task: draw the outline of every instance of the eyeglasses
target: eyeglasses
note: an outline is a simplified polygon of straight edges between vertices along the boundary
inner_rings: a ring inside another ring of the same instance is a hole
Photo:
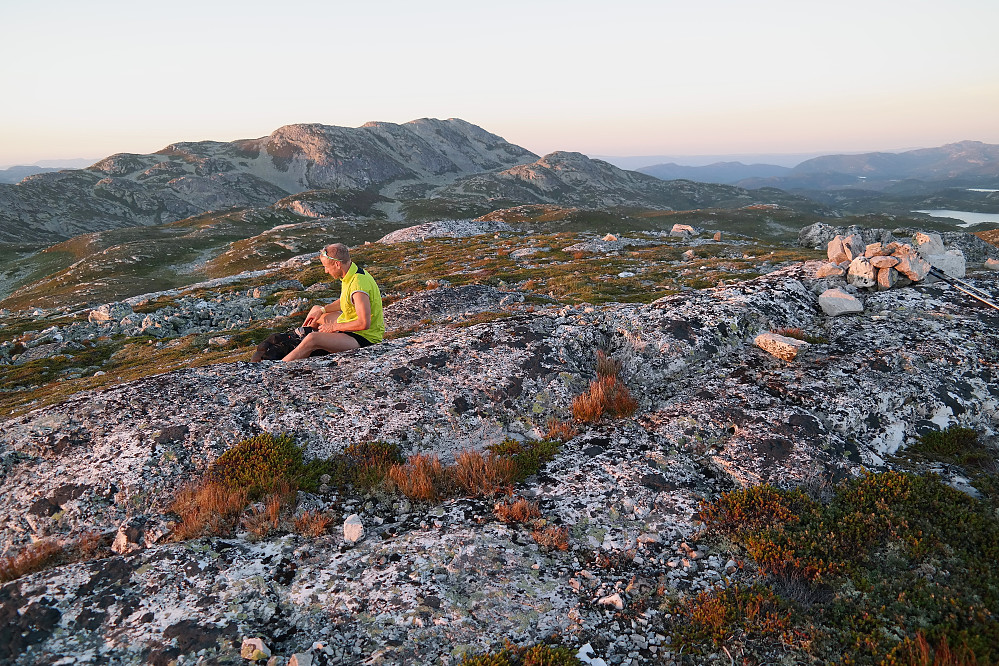
[[[337,261],[327,254],[325,247],[321,250],[321,252],[320,257],[330,261]]]

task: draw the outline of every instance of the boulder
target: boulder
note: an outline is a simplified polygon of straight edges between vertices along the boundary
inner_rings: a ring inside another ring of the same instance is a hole
[[[792,361],[803,348],[810,346],[807,342],[793,338],[769,332],[759,334],[754,340],[754,344],[761,349],[774,356],[786,361]]]
[[[898,247],[893,256],[900,261],[895,267],[897,271],[915,283],[924,279],[930,270],[931,266],[917,251],[907,244],[903,244]]]
[[[899,278],[898,271],[892,267],[878,269],[877,274],[877,286],[879,291],[884,291],[896,286]]]
[[[851,263],[848,270],[846,279],[848,283],[859,288],[867,288],[877,285],[876,269],[866,257],[862,256],[857,256]]]
[[[833,263],[825,263],[817,269],[816,274],[817,278],[836,277],[843,276],[846,272],[844,268],[837,264]]]
[[[848,236],[844,236],[838,235],[829,241],[827,248],[827,255],[830,262],[840,264],[846,261],[851,261],[855,258],[864,255],[867,247],[859,233]]]
[[[108,303],[100,306],[89,312],[88,321],[92,323],[99,322],[119,321],[124,318],[133,314],[132,307],[126,303]]]
[[[999,271],[999,260],[994,259],[990,258],[983,263],[983,267],[988,270]]]
[[[885,255],[884,245],[880,242],[876,242],[867,245],[864,255],[869,258]]]
[[[713,236],[713,240],[719,242],[723,240],[723,232],[719,231],[717,231]]]
[[[820,295],[818,300],[820,307],[827,316],[835,316],[843,314],[858,313],[863,312],[863,305],[860,300],[843,290],[838,288],[835,288],[827,290]]]
[[[925,258],[931,255],[938,255],[945,253],[945,248],[941,236],[935,233],[928,233],[918,232],[913,235],[913,244],[917,251]]]
[[[670,232],[670,237],[686,237],[694,235],[696,233],[693,227],[689,225],[679,224],[674,224]]]
[[[870,261],[871,265],[880,270],[894,267],[900,262],[897,258],[889,256],[879,256],[870,256]]]
[[[821,248],[823,244],[827,244],[830,240],[836,236],[836,229],[828,224],[819,222],[803,228],[799,231],[798,242],[800,246],[817,249]]]
[[[964,278],[966,274],[966,266],[965,257],[960,249],[954,249],[938,254],[925,255],[925,259],[934,267],[942,271],[951,277],[958,278]]]

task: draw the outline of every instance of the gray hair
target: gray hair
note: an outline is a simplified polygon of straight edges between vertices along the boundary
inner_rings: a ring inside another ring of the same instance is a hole
[[[346,263],[350,263],[350,255],[348,247],[346,245],[339,243],[336,243],[325,246],[326,253],[331,260]]]

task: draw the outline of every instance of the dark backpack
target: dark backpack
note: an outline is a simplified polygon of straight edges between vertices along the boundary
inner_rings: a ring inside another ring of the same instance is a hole
[[[306,336],[317,329],[309,327],[300,327],[284,333],[276,333],[271,335],[259,344],[251,359],[252,363],[264,360],[280,360],[296,348]],[[330,353],[324,350],[315,350],[309,357],[325,355]]]

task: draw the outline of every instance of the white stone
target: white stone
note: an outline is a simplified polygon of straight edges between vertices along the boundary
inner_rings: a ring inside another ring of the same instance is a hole
[[[586,643],[585,645],[581,646],[577,652],[576,657],[578,659],[584,664],[591,666],[607,666],[606,662],[602,658],[591,656],[594,651],[590,643]]]
[[[696,256],[693,250],[688,250],[683,253],[682,258],[687,261],[695,260]]]
[[[966,262],[963,253],[960,249],[953,249],[944,253],[925,255],[925,259],[934,267],[940,270],[949,276],[955,278],[964,278],[966,274]]]
[[[262,639],[258,638],[244,638],[241,647],[241,656],[245,659],[256,661],[267,659],[271,656],[271,651],[264,643]]]
[[[670,237],[686,237],[695,234],[695,231],[693,227],[689,225],[679,224],[674,224],[670,232]]]
[[[843,247],[848,259],[852,261],[853,259],[864,255],[867,246],[862,237],[858,234],[853,234],[843,238]]]
[[[863,312],[863,305],[861,301],[841,289],[833,288],[825,291],[818,297],[819,305],[825,314],[829,316],[835,316],[843,314],[858,313]]]
[[[994,259],[990,258],[984,262],[983,267],[987,269],[995,271],[999,271],[999,260]]]
[[[617,241],[618,239],[614,234],[608,233],[601,239],[604,241]]]
[[[796,357],[800,350],[808,346],[807,342],[769,332],[758,334],[754,340],[754,344],[761,349],[778,358],[788,361],[792,361]]]
[[[935,233],[927,233],[919,232],[913,235],[913,243],[919,254],[928,259],[928,256],[942,254],[945,252],[944,244],[940,235]]]
[[[288,666],[312,666],[313,658],[311,653],[295,653],[289,658]]]
[[[601,598],[598,601],[599,605],[612,606],[618,610],[622,610],[624,607],[623,601],[619,593],[615,593]]]
[[[843,236],[837,235],[827,243],[827,256],[830,262],[836,264],[840,264],[848,260],[845,249],[843,245]]]
[[[345,521],[343,525],[344,539],[350,543],[356,543],[364,537],[364,526],[360,518],[357,514],[351,514]]]

